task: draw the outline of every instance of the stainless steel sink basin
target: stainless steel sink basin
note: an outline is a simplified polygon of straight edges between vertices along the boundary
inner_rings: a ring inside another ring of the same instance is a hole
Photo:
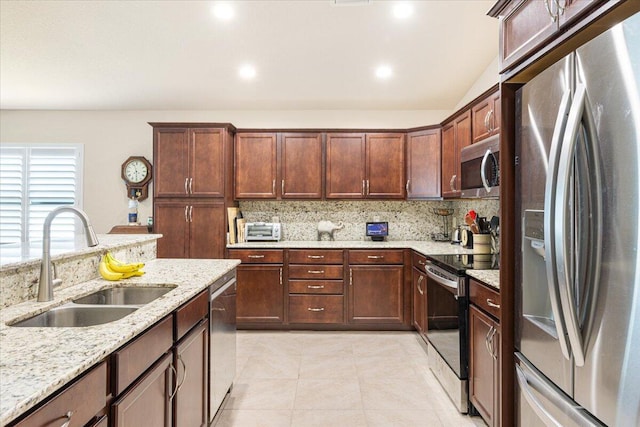
[[[109,288],[101,290],[77,299],[73,300],[74,303],[81,304],[104,305],[143,305],[148,303],[173,290],[175,286],[156,287],[127,287]]]
[[[16,327],[80,327],[91,326],[108,323],[122,318],[138,309],[138,307],[108,306],[85,306],[66,304],[65,305],[51,309],[28,319],[9,325]]]

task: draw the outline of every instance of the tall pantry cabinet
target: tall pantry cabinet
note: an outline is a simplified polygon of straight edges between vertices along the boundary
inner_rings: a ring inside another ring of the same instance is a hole
[[[149,123],[153,127],[154,219],[154,232],[164,235],[157,243],[157,256],[161,258],[223,258],[226,244],[226,207],[235,205],[232,197],[233,192],[230,168],[233,160],[233,136],[236,128],[229,124],[197,123]]]

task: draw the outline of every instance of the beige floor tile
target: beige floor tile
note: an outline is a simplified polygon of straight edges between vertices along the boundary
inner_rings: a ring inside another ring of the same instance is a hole
[[[433,408],[430,403],[432,391],[427,386],[426,382],[418,378],[416,379],[407,378],[403,379],[373,379],[360,381],[360,387],[362,396],[363,406],[365,410],[394,410],[398,409],[415,410],[432,410]]]
[[[297,379],[300,366],[301,356],[292,356],[284,354],[264,353],[249,357],[242,371],[239,375],[239,380],[244,380],[253,378],[292,379]]]
[[[293,427],[368,427],[363,410],[294,410],[291,425]]]
[[[214,427],[289,427],[291,424],[291,411],[287,410],[224,410],[217,421]]]
[[[413,410],[391,409],[389,410],[365,410],[365,415],[368,427],[458,427],[460,424],[443,424],[439,419],[438,415],[427,410]]]
[[[349,379],[299,379],[295,398],[294,409],[299,410],[305,410],[326,409],[331,410],[362,409],[362,403],[359,383],[350,377]]]
[[[296,392],[297,381],[288,379],[252,379],[247,382],[243,381],[234,383],[231,393],[226,404],[225,409],[255,410],[289,410],[293,408]]]
[[[351,353],[338,353],[329,355],[315,355],[307,356],[303,355],[300,364],[299,378],[303,378],[328,379],[333,378],[352,379],[357,382],[358,377],[354,359]]]
[[[395,355],[390,357],[384,356],[367,356],[355,357],[357,371],[360,378],[413,378],[418,374],[412,362],[408,357]]]

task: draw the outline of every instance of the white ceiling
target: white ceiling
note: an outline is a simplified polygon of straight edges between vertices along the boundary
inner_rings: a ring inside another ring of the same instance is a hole
[[[1,1],[0,5],[0,108],[5,109],[171,110],[297,109],[426,110],[451,110],[498,54],[498,21],[485,15],[494,2],[473,0],[443,1],[429,0],[411,1],[415,14],[401,21],[390,12],[396,1],[372,0],[369,4],[338,6],[331,0],[265,1],[231,1],[236,17],[225,23],[213,18],[211,1]],[[238,68],[245,63],[254,63],[258,75],[251,82],[238,78]],[[387,64],[393,69],[393,77],[383,82],[375,77],[374,69],[380,64]]]

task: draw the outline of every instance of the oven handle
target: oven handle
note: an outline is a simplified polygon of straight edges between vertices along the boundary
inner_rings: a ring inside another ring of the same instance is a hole
[[[457,280],[450,280],[442,277],[434,273],[436,270],[429,266],[426,266],[425,269],[427,275],[432,279],[438,283],[453,289],[458,289],[458,284]]]

